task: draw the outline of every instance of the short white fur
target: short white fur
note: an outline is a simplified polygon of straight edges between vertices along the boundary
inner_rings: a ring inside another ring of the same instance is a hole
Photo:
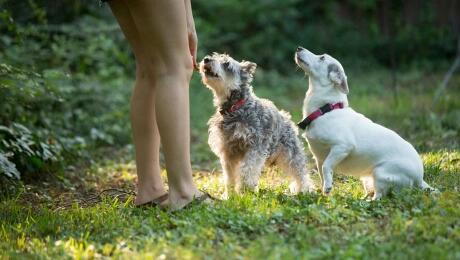
[[[393,131],[373,122],[362,114],[358,113],[348,106],[347,95],[349,91],[345,72],[341,64],[335,59],[329,55],[317,55],[299,46],[295,55],[295,60],[299,67],[303,69],[309,77],[309,84],[303,104],[303,116],[305,117],[327,103],[343,102],[346,108],[331,111],[314,120],[307,128],[304,135],[315,158],[322,181],[322,189],[324,194],[329,194],[332,189],[334,171],[344,174],[361,178],[367,197],[373,195],[372,199],[378,199],[387,194],[390,188],[415,187],[433,190],[423,179],[424,170],[422,160],[412,145],[406,141]]]

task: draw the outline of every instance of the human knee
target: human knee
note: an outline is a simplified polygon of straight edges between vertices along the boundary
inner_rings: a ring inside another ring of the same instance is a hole
[[[154,84],[159,81],[172,79],[176,80],[189,81],[193,72],[193,66],[192,62],[191,57],[187,57],[182,56],[182,57],[159,58],[153,59],[144,59],[137,62],[136,75],[136,80],[147,80]]]

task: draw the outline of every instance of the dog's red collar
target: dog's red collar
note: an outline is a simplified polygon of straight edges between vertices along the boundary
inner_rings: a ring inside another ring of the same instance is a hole
[[[325,105],[316,110],[307,116],[307,117],[297,124],[299,128],[305,130],[307,126],[316,119],[324,114],[336,109],[343,109],[344,107],[344,103],[342,102],[332,104],[328,103]]]
[[[243,106],[246,102],[248,100],[243,98],[239,100],[228,109],[227,110],[223,109],[222,108],[219,112],[223,115],[235,112],[237,110]]]

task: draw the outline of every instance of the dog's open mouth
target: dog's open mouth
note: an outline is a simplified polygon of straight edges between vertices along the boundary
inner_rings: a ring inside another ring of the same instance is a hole
[[[297,62],[297,63],[301,63],[307,66],[309,66],[307,62],[299,56],[298,55],[296,56]]]
[[[219,78],[218,77],[220,76],[217,73],[213,72],[211,66],[209,66],[205,65],[204,67],[203,65],[203,71],[207,77]]]

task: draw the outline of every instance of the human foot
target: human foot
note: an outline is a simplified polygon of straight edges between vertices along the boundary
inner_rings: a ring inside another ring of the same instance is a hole
[[[201,190],[197,190],[193,196],[182,197],[178,199],[175,200],[175,203],[171,203],[171,199],[169,203],[169,208],[171,211],[175,211],[183,209],[188,208],[194,205],[203,203],[210,204],[213,202],[218,200],[206,192]]]
[[[168,200],[169,194],[167,193],[164,194],[154,199],[144,203],[138,204],[136,204],[136,207],[162,207],[164,203]]]
[[[147,187],[138,186],[138,189],[134,203],[137,206],[152,202],[152,201],[156,201],[160,203],[161,204],[168,198],[168,194],[163,187],[159,187],[157,188],[149,186]]]

